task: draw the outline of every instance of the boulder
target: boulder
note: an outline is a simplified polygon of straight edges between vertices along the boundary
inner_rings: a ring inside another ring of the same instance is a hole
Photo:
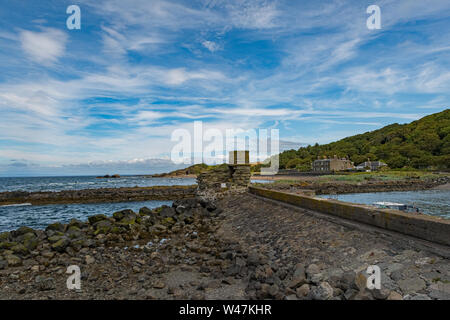
[[[10,232],[3,232],[1,233],[0,234],[0,242],[5,241],[9,241],[10,239]]]
[[[58,222],[57,223],[53,223],[47,226],[45,230],[47,231],[45,232],[52,231],[64,232],[64,225]]]
[[[176,214],[176,210],[172,207],[166,207],[162,209],[159,214],[160,216],[166,218],[170,217],[171,218],[175,216]]]
[[[8,264],[8,266],[13,267],[19,266],[22,265],[22,261],[18,256],[11,254],[9,256],[8,254],[5,258]]]
[[[88,220],[91,225],[95,225],[94,224],[103,220],[106,220],[107,218],[107,216],[103,214],[99,214],[95,215],[88,217]]]
[[[18,255],[24,256],[28,254],[29,252],[29,251],[25,246],[21,244],[18,244],[14,246],[10,249],[12,250],[14,254],[20,254]]]
[[[61,239],[51,245],[51,248],[56,251],[61,253],[65,251],[65,249],[69,246],[70,242],[67,238],[61,238]]]
[[[27,234],[23,235],[22,242],[25,247],[29,250],[31,251],[35,249],[38,245],[39,241],[38,242],[38,237],[33,233],[25,233]]]
[[[31,228],[24,226],[21,227],[16,230],[12,231],[11,230],[11,235],[14,239],[15,238],[19,237],[27,233],[34,233],[34,230]]]

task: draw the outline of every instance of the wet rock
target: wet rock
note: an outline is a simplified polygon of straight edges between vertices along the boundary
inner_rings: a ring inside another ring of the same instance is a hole
[[[27,233],[34,233],[34,230],[31,228],[24,226],[21,227],[16,230],[12,231],[11,230],[11,235],[14,239],[15,238],[19,237]]]
[[[47,226],[45,230],[46,232],[53,231],[63,232],[64,230],[64,225],[62,223],[56,222],[58,223],[53,223]]]
[[[22,240],[23,245],[30,251],[34,250],[38,245],[39,243],[38,237],[33,233],[30,232],[23,235]]]
[[[52,244],[51,247],[54,250],[61,253],[64,252],[67,247],[70,243],[69,239],[65,238],[61,238],[61,239]]]
[[[88,217],[88,220],[91,225],[92,225],[99,222],[103,220],[105,220],[107,219],[106,215],[102,214],[99,214],[95,215]]]

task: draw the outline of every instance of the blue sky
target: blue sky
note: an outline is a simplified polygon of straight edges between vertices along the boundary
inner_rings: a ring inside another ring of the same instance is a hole
[[[360,1],[331,0],[325,1],[245,1],[197,0],[189,1],[115,0],[49,1],[0,1],[0,175],[67,173],[86,173],[94,167],[101,171],[113,164],[116,171],[123,163],[129,172],[138,171],[152,159],[168,159],[174,142],[170,141],[171,133],[178,128],[192,129],[194,120],[202,120],[205,127],[223,130],[231,128],[278,128],[281,140],[299,145],[331,142],[347,136],[376,129],[393,122],[404,123],[447,108],[450,94],[450,2],[446,0],[414,1],[410,0]],[[66,8],[74,3],[81,8],[81,30],[68,30]],[[381,8],[381,30],[368,30],[366,8],[373,3]]]

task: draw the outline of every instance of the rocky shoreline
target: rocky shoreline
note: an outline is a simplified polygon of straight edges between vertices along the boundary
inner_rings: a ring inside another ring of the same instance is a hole
[[[22,191],[0,192],[0,205],[5,205],[25,203],[30,203],[34,205],[53,204],[88,203],[115,202],[137,201],[160,200],[173,200],[191,197],[195,196],[196,185],[188,186],[155,186],[151,187],[115,188],[84,189],[80,190],[68,190],[56,192],[47,191],[39,192],[28,192]]]
[[[96,215],[83,222],[74,220],[67,224],[54,223],[43,230],[34,230],[26,227],[0,234],[0,299],[289,299],[339,300],[366,299],[401,299],[422,300],[450,298],[450,265],[447,258],[417,248],[413,241],[372,232],[365,232],[321,219],[302,209],[294,210],[244,194],[227,196],[215,202],[191,198],[174,201],[172,207],[165,206],[151,210],[143,207],[138,213],[127,210],[116,212],[111,217]],[[382,270],[382,289],[366,290],[366,267],[375,264]],[[68,290],[66,268],[71,265],[78,265],[81,270],[81,291]]]
[[[306,182],[286,183],[277,183],[273,184],[267,183],[263,184],[262,187],[273,190],[294,191],[300,191],[313,192],[318,195],[333,194],[360,193],[385,192],[396,191],[413,191],[433,189],[450,183],[450,177],[441,177],[436,179],[422,180],[416,179],[385,181],[369,181],[358,183],[339,183],[335,182],[331,183]]]

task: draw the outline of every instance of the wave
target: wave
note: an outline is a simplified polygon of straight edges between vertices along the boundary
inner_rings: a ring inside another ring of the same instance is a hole
[[[33,204],[29,203],[22,203],[18,204],[14,204],[4,205],[0,205],[0,207],[10,207],[25,206],[30,206]]]

